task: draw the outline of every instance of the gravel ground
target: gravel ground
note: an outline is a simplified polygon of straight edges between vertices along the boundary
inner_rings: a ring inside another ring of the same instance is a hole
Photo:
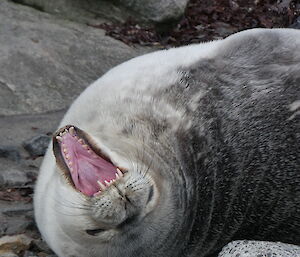
[[[109,24],[105,23],[98,25],[90,25],[104,29],[108,35],[124,42],[129,45],[137,44],[144,45],[154,45],[166,48],[174,46],[178,46],[206,41],[225,37],[235,32],[247,29],[259,27],[264,28],[273,28],[288,27],[292,26],[300,28],[300,0],[221,0],[191,0],[186,9],[184,17],[174,26],[166,31],[160,33],[154,27],[137,24],[134,20],[130,19],[126,22],[122,24]]]

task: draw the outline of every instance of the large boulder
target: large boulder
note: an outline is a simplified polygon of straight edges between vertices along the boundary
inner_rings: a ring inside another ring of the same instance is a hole
[[[140,20],[148,21],[156,23],[164,23],[176,20],[180,18],[183,14],[185,10],[188,0],[163,0],[165,1],[157,0],[119,0],[120,4],[121,3],[129,9],[137,13],[137,17],[140,17]]]
[[[118,41],[106,36],[104,31],[85,25],[64,20],[22,5],[18,5],[6,0],[0,0],[0,115],[7,115],[31,113],[39,113],[63,109],[67,108],[74,99],[91,83],[112,67],[143,52],[132,48]]]
[[[117,0],[113,1],[105,0],[30,0],[15,0],[13,1],[28,5],[43,11],[59,15],[78,22],[92,22],[96,21],[99,22],[99,16],[101,20],[118,21],[124,21],[129,17],[134,17],[135,20],[143,22],[156,24],[172,22],[182,16],[185,10],[188,0]]]

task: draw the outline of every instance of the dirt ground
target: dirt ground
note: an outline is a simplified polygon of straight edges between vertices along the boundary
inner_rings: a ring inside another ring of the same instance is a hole
[[[132,19],[122,24],[100,24],[98,27],[106,30],[107,35],[122,41],[129,45],[135,44],[146,45],[156,45],[165,48],[201,42],[225,37],[235,32],[247,29],[260,27],[261,28],[277,28],[296,27],[300,28],[300,0],[190,0],[187,7],[184,16],[173,27],[161,32],[153,27],[139,24]]]

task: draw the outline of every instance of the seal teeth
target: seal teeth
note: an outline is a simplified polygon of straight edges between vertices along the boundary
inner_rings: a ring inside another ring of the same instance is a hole
[[[107,186],[107,187],[111,184],[106,180],[104,181]]]
[[[84,144],[84,140],[82,139],[78,139],[78,142],[83,145]]]
[[[115,173],[116,177],[116,179],[119,179],[120,178],[118,174],[119,173]]]
[[[75,131],[74,127],[70,127],[69,129],[69,133],[73,136],[75,135]]]
[[[56,140],[60,142],[62,142],[62,137],[60,136],[56,136]]]
[[[98,180],[97,182],[100,187],[101,191],[102,191],[106,190],[106,186],[103,184]]]
[[[117,175],[118,173],[119,177],[123,177],[123,173],[120,171],[121,170],[117,168]]]

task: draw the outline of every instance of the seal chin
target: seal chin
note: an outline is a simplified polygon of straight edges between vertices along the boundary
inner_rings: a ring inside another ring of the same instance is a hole
[[[82,130],[72,125],[67,125],[57,131],[53,137],[53,151],[56,158],[56,162],[58,167],[66,181],[72,188],[85,198],[86,203],[85,206],[90,206],[90,210],[89,214],[92,220],[97,222],[95,229],[87,229],[86,233],[93,236],[97,235],[103,231],[129,224],[146,216],[154,207],[158,197],[157,189],[153,180],[150,175],[146,175],[132,169],[128,170],[117,166],[114,161],[97,146],[92,137]]]

